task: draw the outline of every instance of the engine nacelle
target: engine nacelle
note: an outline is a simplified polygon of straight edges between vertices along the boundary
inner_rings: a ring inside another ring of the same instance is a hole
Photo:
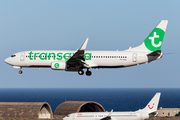
[[[52,62],[51,65],[51,69],[56,70],[65,70],[66,68],[66,62]]]

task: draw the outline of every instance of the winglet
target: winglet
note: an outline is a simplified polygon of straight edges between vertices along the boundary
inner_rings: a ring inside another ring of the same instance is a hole
[[[113,110],[114,109],[112,109],[108,116],[111,117]]]
[[[83,44],[79,50],[85,50],[88,42],[89,38],[86,38],[85,42]]]

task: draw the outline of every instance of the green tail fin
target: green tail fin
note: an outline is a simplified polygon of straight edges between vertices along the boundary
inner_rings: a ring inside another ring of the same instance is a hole
[[[151,51],[161,50],[161,45],[162,47],[163,40],[165,33],[168,21],[166,20],[162,20],[157,26],[149,35],[145,40],[144,43],[147,49]]]
[[[144,41],[141,45],[137,46],[138,47],[131,48],[125,51],[138,51],[150,53],[158,50],[161,50],[161,45],[162,47],[163,40],[165,33],[168,21],[169,20],[162,20],[153,30],[149,35]]]

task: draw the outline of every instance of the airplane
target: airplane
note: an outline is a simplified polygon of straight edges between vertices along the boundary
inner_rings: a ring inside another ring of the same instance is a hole
[[[63,120],[142,120],[147,119],[153,117],[157,115],[157,108],[158,106],[161,93],[156,93],[155,95],[147,105],[144,109],[140,109],[136,111],[132,112],[113,112],[113,110],[110,111],[112,112],[84,112],[74,113],[68,114],[65,118],[64,116]]]
[[[48,67],[54,70],[58,70],[73,71],[78,72],[79,75],[83,75],[84,73],[83,69],[87,69],[86,74],[88,76],[89,76],[93,73],[88,69],[97,68],[119,68],[133,66],[145,63],[148,63],[155,60],[160,59],[163,55],[162,51],[161,53],[161,48],[166,29],[168,21],[169,20],[162,20],[153,30],[140,46],[139,44],[139,46],[132,48],[130,47],[129,49],[122,51],[87,51],[85,50],[88,42],[88,37],[85,41],[81,47],[81,48],[76,51],[64,50],[44,50],[28,51],[24,51],[16,53],[5,59],[5,63],[6,63],[13,66],[13,68],[17,68],[20,69],[18,73],[22,74],[22,68],[25,67],[35,67],[39,68],[44,67]]]

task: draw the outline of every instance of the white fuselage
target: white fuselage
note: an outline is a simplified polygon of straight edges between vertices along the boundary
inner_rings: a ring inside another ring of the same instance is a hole
[[[76,51],[65,50],[63,51],[58,50],[56,51],[43,50],[39,51],[24,51],[17,53],[6,59],[5,60],[6,63],[11,65],[15,68],[19,68],[20,69],[19,73],[22,74],[22,72],[21,68],[24,67],[49,67],[54,70],[76,71],[78,71],[79,76],[84,74],[84,73],[83,69],[87,69],[86,74],[88,77],[92,74],[90,70],[88,69],[95,68],[118,68],[132,66],[150,62],[154,60],[156,60],[162,57],[161,48],[168,21],[166,20],[162,20],[154,29],[144,41],[143,43],[136,47],[132,48],[130,47],[129,49],[122,51],[86,51],[86,47],[88,42],[88,38],[86,39],[80,48]]]
[[[150,61],[157,59],[157,57],[153,57],[153,56],[150,58],[147,57],[147,53],[143,52],[139,52],[123,51],[86,51],[84,55],[85,60],[88,65],[92,68],[114,68],[125,67],[147,63]],[[13,66],[20,67],[51,67],[51,63],[54,62],[58,61],[62,61],[64,62],[68,60],[76,51],[24,51],[22,52],[16,53],[15,52],[14,57],[10,57],[5,60],[5,62]]]
[[[147,57],[147,53],[143,52],[139,52],[123,51],[85,51],[84,58],[85,58],[85,62],[91,67],[89,68],[113,68],[126,67],[140,64],[147,63],[149,62],[147,61],[151,61],[157,59],[157,57],[151,57],[151,60]],[[51,63],[53,62],[60,61],[66,61],[77,51],[51,51],[45,50],[47,51],[25,51],[17,53],[14,54],[14,57],[10,57],[5,60],[5,62],[13,66],[20,67],[51,67]]]
[[[108,116],[109,114],[109,112],[90,112],[92,113],[88,112],[82,112],[78,113],[74,113],[70,114],[63,118],[63,120],[99,120]],[[149,118],[149,117],[148,113],[134,112],[112,112],[111,119],[114,120],[143,120]]]

